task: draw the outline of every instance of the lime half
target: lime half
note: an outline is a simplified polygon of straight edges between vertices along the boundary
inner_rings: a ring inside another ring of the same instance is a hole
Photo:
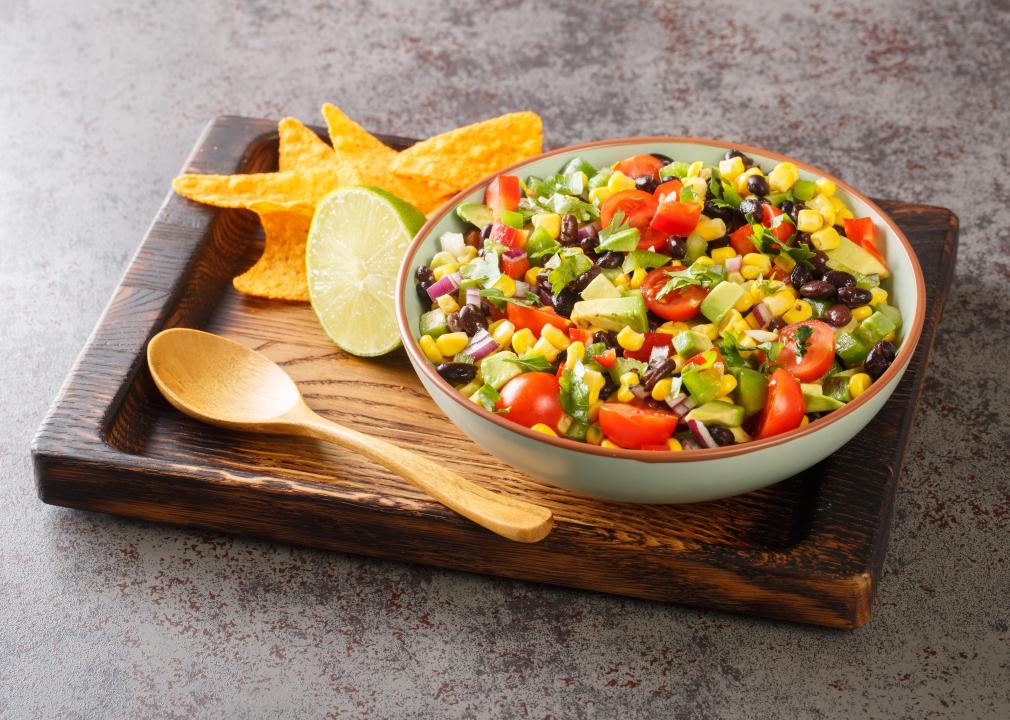
[[[414,207],[388,192],[371,187],[349,187],[336,190],[321,201],[316,210],[309,233],[306,251],[308,289],[312,306],[324,330],[339,348],[354,355],[371,357],[387,353],[397,348],[401,343],[395,316],[394,287],[398,268],[408,245],[425,221],[425,217]]]

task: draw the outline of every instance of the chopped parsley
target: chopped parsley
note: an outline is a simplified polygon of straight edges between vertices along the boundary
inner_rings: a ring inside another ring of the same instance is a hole
[[[494,387],[485,382],[474,394],[472,398],[483,408],[491,412],[508,412],[507,408],[501,411],[496,411],[495,406],[501,396]]]
[[[661,299],[672,291],[693,285],[697,285],[706,289],[711,288],[723,281],[725,272],[722,265],[705,265],[695,262],[685,270],[679,271],[670,271],[666,273],[669,279],[657,295],[657,299]]]
[[[486,298],[499,310],[505,310],[507,303],[529,307],[531,306],[536,307],[542,305],[539,297],[535,294],[527,290],[524,297],[507,297],[499,288],[491,288],[483,289],[479,291],[480,296]]]
[[[538,354],[527,357],[513,357],[508,354],[503,354],[503,360],[517,365],[526,372],[550,372],[553,366],[543,356]]]
[[[476,258],[462,267],[460,273],[462,277],[486,288],[493,286],[500,278],[502,274],[499,268],[499,256],[497,252],[485,249],[484,254]]]
[[[599,232],[599,244],[596,252],[609,251],[616,251],[629,252],[636,248],[639,238],[639,230],[631,227],[625,220],[625,214],[621,211],[617,211],[613,217],[609,225]]]
[[[565,248],[552,256],[546,263],[544,267],[549,270],[548,279],[552,293],[557,294],[567,285],[593,266],[593,262],[585,255],[573,249]]]
[[[590,390],[584,378],[585,372],[585,367],[582,362],[578,360],[572,369],[565,369],[559,379],[560,390],[559,399],[563,409],[577,421],[589,424],[589,402]]]
[[[807,353],[809,346],[809,341],[813,334],[813,329],[807,325],[799,325],[796,329],[794,336],[796,351],[796,355],[801,358]]]

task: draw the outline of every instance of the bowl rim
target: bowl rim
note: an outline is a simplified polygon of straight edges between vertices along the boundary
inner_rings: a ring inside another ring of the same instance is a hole
[[[767,449],[805,437],[837,423],[866,405],[894,381],[907,367],[918,343],[924,322],[926,299],[924,279],[918,259],[911,245],[899,227],[878,205],[848,184],[822,169],[781,154],[758,147],[712,139],[677,136],[643,136],[607,139],[561,147],[511,165],[481,179],[457,193],[427,220],[407,248],[399,269],[395,289],[396,317],[404,347],[415,369],[420,368],[426,377],[455,402],[480,418],[533,441],[592,456],[633,460],[649,463],[694,462],[733,457]],[[779,162],[792,162],[799,168],[827,179],[874,210],[895,236],[910,259],[916,288],[916,312],[906,331],[894,362],[862,395],[818,421],[772,437],[722,447],[675,451],[659,451],[609,448],[537,432],[488,411],[463,396],[439,375],[420,349],[406,315],[405,294],[415,257],[436,225],[448,214],[454,211],[461,198],[486,185],[497,175],[508,174],[546,158],[595,148],[650,143],[690,143],[757,154]]]

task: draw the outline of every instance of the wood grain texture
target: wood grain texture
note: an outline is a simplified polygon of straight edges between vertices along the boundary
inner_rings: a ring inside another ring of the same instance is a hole
[[[878,201],[903,229],[919,256],[927,281],[927,315],[918,351],[890,401],[866,429],[836,454],[800,475],[751,494],[694,506],[646,506],[588,500],[532,480],[482,452],[445,418],[423,390],[401,351],[374,361],[345,356],[326,339],[307,305],[247,299],[230,288],[231,277],[253,263],[262,245],[255,216],[241,211],[218,211],[169,195],[114,297],[34,440],[33,451],[39,497],[50,503],[342,551],[841,628],[855,628],[868,621],[889,533],[896,484],[938,323],[950,285],[957,245],[957,218],[947,209],[892,201]],[[395,476],[349,452],[304,438],[252,436],[204,426],[171,409],[154,387],[144,362],[144,346],[157,331],[174,326],[198,327],[230,337],[271,357],[296,379],[309,405],[326,417],[427,455],[478,483],[545,506],[555,514],[556,528],[537,545],[516,545],[460,518]],[[185,168],[189,172],[263,171],[276,165],[277,136],[272,122],[223,116],[209,124]],[[394,147],[410,144],[407,138],[385,138]]]

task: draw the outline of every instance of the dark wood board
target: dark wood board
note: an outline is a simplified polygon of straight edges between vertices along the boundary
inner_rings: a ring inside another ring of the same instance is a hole
[[[656,506],[601,502],[578,497],[528,478],[478,449],[442,415],[417,381],[402,351],[374,361],[344,356],[325,338],[307,304],[259,301],[238,295],[230,279],[256,259],[262,241],[255,215],[197,205],[170,193],[34,440],[32,450],[39,496],[47,503],[353,553],[840,628],[859,627],[869,619],[888,538],[896,485],[938,324],[951,283],[957,247],[957,217],[947,209],[879,199],[916,248],[927,282],[927,315],[917,354],[889,402],[863,432],[830,458],[796,477],[745,496],[696,505]],[[245,435],[201,425],[171,409],[154,388],[143,360],[146,343],[157,331],[174,326],[198,327],[229,336],[280,361],[302,388],[310,405],[324,415],[444,461],[477,482],[551,507],[557,527],[541,544],[523,545],[504,540],[452,513],[387,472],[345,451],[306,439]],[[273,122],[228,116],[210,122],[186,165],[186,172],[264,172],[276,167],[277,137]],[[385,137],[396,148],[412,143],[406,138]]]

